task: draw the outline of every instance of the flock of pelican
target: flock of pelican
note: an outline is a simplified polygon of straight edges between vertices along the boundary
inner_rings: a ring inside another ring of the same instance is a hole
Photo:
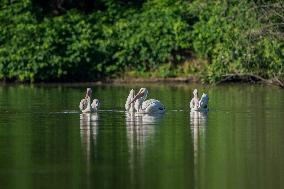
[[[137,94],[135,96],[135,90],[131,89],[126,101],[125,106],[125,110],[130,113],[153,114],[163,114],[166,110],[165,106],[158,100],[154,99],[150,99],[146,100],[148,94],[148,90],[145,88],[141,88]],[[93,99],[93,102],[92,99],[92,92],[91,88],[87,88],[86,94],[84,98],[80,101],[79,107],[83,114],[84,113],[88,113],[97,112],[99,108],[100,104],[98,99]],[[190,106],[191,112],[208,112],[208,105],[209,99],[208,95],[203,93],[200,99],[198,97],[198,93],[197,89],[194,89],[193,93],[193,97],[191,101],[190,102]]]

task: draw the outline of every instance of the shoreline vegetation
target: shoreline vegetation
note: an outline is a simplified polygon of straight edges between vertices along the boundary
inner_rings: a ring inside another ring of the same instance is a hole
[[[255,1],[243,0],[219,0],[211,1],[195,0],[191,1],[181,0],[139,0],[135,1],[123,0],[103,0],[93,1],[85,0],[81,1],[77,0],[2,0],[0,4],[0,81],[21,83],[86,82],[92,81],[107,82],[200,82],[210,84],[217,84],[227,82],[259,82],[278,86],[284,88],[284,4],[282,0]]]
[[[38,85],[45,84],[50,85],[55,85],[59,84],[64,85],[94,85],[117,84],[139,84],[143,83],[150,84],[163,84],[165,83],[170,85],[173,84],[187,84],[185,83],[196,84],[214,85],[233,84],[245,84],[243,83],[252,84],[258,84],[274,86],[284,88],[283,82],[276,79],[267,79],[261,78],[257,76],[248,74],[244,75],[229,75],[225,77],[221,80],[217,82],[211,84],[202,82],[201,77],[194,76],[184,77],[166,77],[168,78],[160,77],[130,77],[110,78],[106,78],[98,80],[78,82],[72,82],[68,81],[64,82],[32,82],[34,83],[16,81],[10,82],[4,81],[0,81],[0,85],[21,84],[34,84]]]

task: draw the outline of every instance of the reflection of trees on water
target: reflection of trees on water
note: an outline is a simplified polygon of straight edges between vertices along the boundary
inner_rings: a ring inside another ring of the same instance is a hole
[[[205,150],[206,130],[207,128],[207,119],[208,117],[207,113],[201,112],[190,112],[190,124],[193,141],[194,157],[194,174],[195,188],[201,188],[199,185],[198,178],[200,177],[199,172],[199,171],[203,165],[201,165],[199,161],[203,159],[202,158],[201,153],[206,151]],[[205,164],[205,160],[201,162],[204,162]]]
[[[90,157],[92,153],[91,151],[93,150],[92,147],[94,147],[96,144],[96,140],[98,129],[98,125],[99,117],[98,113],[83,113],[85,114],[80,114],[80,127],[81,143],[82,143],[86,158],[87,162],[87,167],[89,167],[90,163]]]
[[[130,156],[129,157],[129,162],[131,173],[131,180],[133,183],[135,179],[143,179],[144,178],[140,178],[144,171],[145,151],[147,141],[154,135],[156,124],[162,119],[160,118],[164,115],[158,114],[154,115],[144,114],[130,113],[126,113],[126,126],[127,130],[128,146]],[[137,173],[135,172],[139,169],[139,176],[136,178]]]

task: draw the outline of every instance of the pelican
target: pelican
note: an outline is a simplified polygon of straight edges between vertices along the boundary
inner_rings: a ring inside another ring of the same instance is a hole
[[[91,104],[92,91],[91,88],[87,88],[87,92],[86,93],[85,98],[80,101],[79,107],[82,112],[82,113],[86,113],[97,112],[99,108],[100,104],[98,99],[94,99]]]
[[[190,108],[192,112],[195,111],[204,112],[208,112],[209,108],[208,110],[208,104],[209,98],[207,94],[203,93],[200,100],[199,100],[198,96],[198,92],[196,88],[193,92],[194,97],[192,99],[190,102]]]
[[[165,112],[165,108],[163,104],[159,101],[154,99],[144,100],[146,99],[148,94],[148,90],[145,88],[141,88],[135,97],[131,96],[132,95],[134,95],[131,92],[130,97],[132,99],[128,105],[131,107],[131,103],[132,105],[135,101],[134,109],[139,113],[145,113],[149,114],[158,113],[163,113]]]

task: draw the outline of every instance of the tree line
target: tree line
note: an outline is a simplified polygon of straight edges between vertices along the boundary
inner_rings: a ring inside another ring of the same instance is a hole
[[[200,0],[75,0],[1,0],[0,5],[0,81],[11,81],[33,82],[44,81],[89,81],[111,77],[120,77],[125,75],[158,76],[162,77],[193,76],[200,77],[203,81],[214,83],[235,78],[244,78],[267,81],[283,85],[284,71],[284,3],[280,0],[263,1],[259,0],[250,1],[246,0],[216,0],[212,1]]]

